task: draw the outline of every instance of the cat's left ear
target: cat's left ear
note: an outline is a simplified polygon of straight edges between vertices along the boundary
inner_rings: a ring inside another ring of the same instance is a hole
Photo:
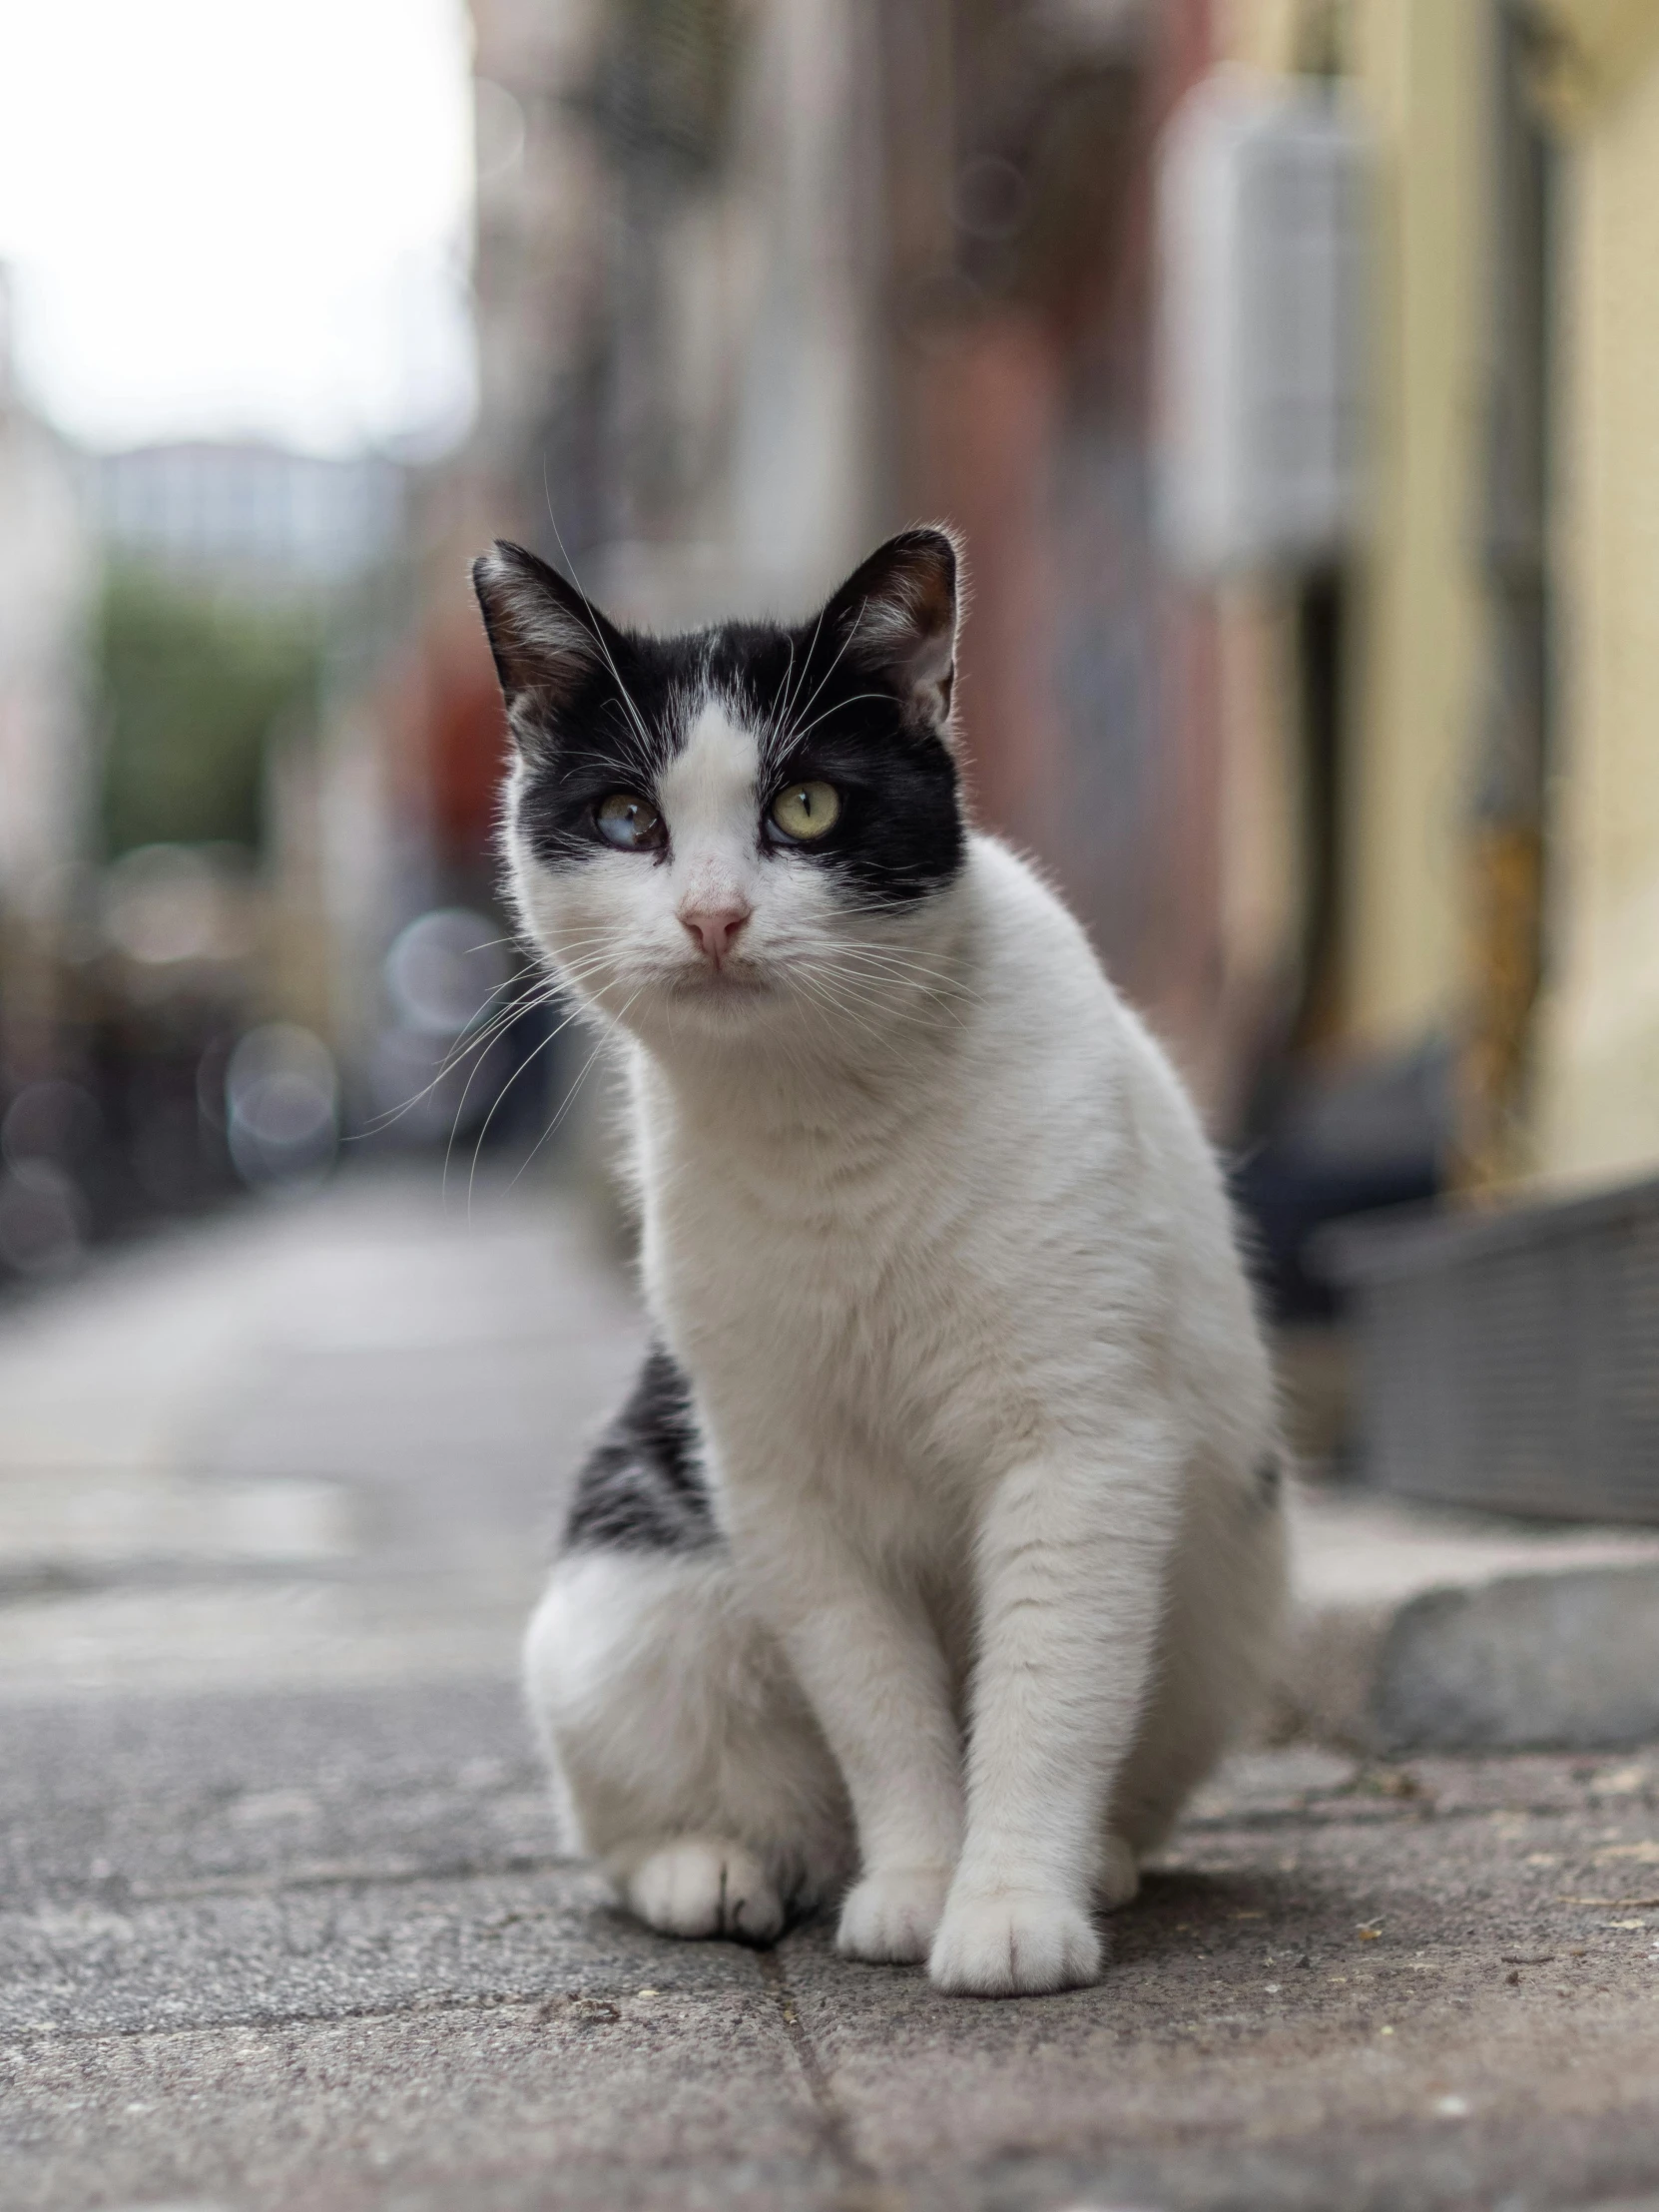
[[[962,559],[956,535],[942,527],[930,526],[901,532],[876,549],[832,596],[826,609],[822,633],[859,663],[892,683],[914,721],[950,744],[956,644],[962,588]]]

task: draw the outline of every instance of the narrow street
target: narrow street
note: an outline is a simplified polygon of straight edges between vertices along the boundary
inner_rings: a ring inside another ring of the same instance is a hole
[[[1022,2004],[949,2003],[915,1974],[844,1966],[814,1928],[767,1953],[660,1941],[611,1913],[585,1871],[557,1860],[512,1675],[562,1476],[636,1357],[641,1329],[625,1277],[571,1206],[525,1184],[439,1200],[433,1181],[366,1174],[285,1210],[253,1207],[100,1262],[90,1279],[0,1314],[0,2162],[6,2212],[161,2206],[218,2212],[742,2206],[871,2212],[1151,2207],[1659,2207],[1659,1753],[1423,1760],[1382,1769],[1309,1745],[1243,1758],[1202,1800],[1140,1903],[1114,1923],[1110,1973],[1100,1988]]]

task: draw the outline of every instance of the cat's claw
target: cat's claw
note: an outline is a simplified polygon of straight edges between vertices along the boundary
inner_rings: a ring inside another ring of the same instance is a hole
[[[992,1996],[1046,1993],[1093,1983],[1101,1976],[1102,1941],[1087,1915],[1066,1898],[1046,1893],[1004,1889],[951,1896],[929,1953],[929,1974],[934,1986],[949,1994]]]
[[[739,1844],[685,1837],[656,1850],[637,1867],[626,1885],[627,1901],[639,1918],[661,1933],[689,1938],[726,1937],[756,1943],[769,1943],[781,1934],[786,1914],[777,1890],[756,1858]]]
[[[915,1963],[926,1959],[942,1915],[952,1873],[945,1866],[879,1870],[861,1879],[844,1899],[837,1930],[836,1948],[844,1956],[879,1963]]]

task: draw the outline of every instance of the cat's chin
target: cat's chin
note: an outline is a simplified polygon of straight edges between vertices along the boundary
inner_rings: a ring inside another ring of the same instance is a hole
[[[677,1005],[692,1004],[720,1011],[746,1008],[773,994],[776,986],[773,978],[755,966],[715,968],[689,968],[676,975],[668,986],[670,994]]]
[[[772,1017],[780,995],[779,979],[752,965],[739,969],[689,969],[654,979],[649,987],[636,994],[623,1018],[626,1025],[648,1038],[654,1036],[664,1046],[699,1035],[713,1042],[741,1037]]]

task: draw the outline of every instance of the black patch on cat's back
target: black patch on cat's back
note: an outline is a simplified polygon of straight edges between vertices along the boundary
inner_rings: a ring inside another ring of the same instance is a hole
[[[703,1549],[720,1541],[703,1464],[701,1440],[687,1379],[664,1347],[653,1345],[648,1353],[629,1398],[603,1434],[580,1471],[565,1528],[564,1548],[681,1552]]]

